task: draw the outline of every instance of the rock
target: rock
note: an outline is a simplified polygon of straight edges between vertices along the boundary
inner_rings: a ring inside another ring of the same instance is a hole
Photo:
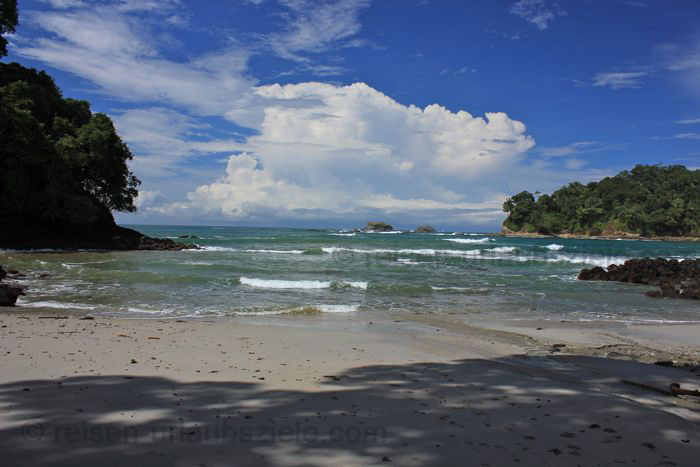
[[[0,248],[23,249],[30,249],[47,248],[65,250],[87,249],[104,250],[168,250],[177,251],[185,249],[200,249],[193,243],[182,243],[167,239],[151,238],[137,231],[114,224],[110,214],[109,221],[86,225],[54,225],[48,226],[43,223],[21,223],[17,226],[0,223]]]
[[[642,258],[628,260],[622,265],[610,265],[606,270],[600,267],[595,267],[591,269],[583,269],[578,276],[578,280],[599,280],[625,282],[658,286],[660,290],[646,291],[645,296],[657,298],[664,297],[675,298],[700,299],[700,259],[688,259],[681,261],[674,259],[669,260],[664,258]]]
[[[41,273],[36,276],[37,277],[42,279],[50,277],[50,274],[48,273]]]
[[[658,361],[654,362],[654,364],[659,366],[672,367],[674,366],[674,362],[672,361]]]
[[[7,269],[7,274],[14,275],[18,275],[21,273],[18,270],[14,269],[9,269],[8,271]]]
[[[0,266],[0,281],[1,281],[7,276],[7,272]]]
[[[17,299],[20,295],[25,295],[24,290],[20,287],[12,286],[8,284],[0,284],[0,306],[15,306]]]
[[[608,280],[605,269],[599,266],[597,266],[591,269],[584,269],[580,272],[578,276],[578,280]]]
[[[182,235],[177,238],[179,238],[186,239],[191,237],[188,235]]]
[[[178,251],[188,249],[200,249],[200,247],[191,243],[182,243],[176,242],[170,239],[151,238],[142,234],[134,248],[123,248],[125,249],[148,250],[165,250]]]
[[[392,231],[395,229],[389,224],[387,224],[383,222],[367,222],[367,223],[366,227],[362,230],[367,231]]]
[[[416,228],[416,232],[421,233],[432,233],[437,231],[431,226],[429,225],[422,225]]]

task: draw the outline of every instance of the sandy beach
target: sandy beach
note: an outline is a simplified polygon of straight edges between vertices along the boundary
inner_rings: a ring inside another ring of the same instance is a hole
[[[700,450],[700,404],[695,396],[672,397],[663,393],[673,381],[685,388],[699,388],[699,325],[616,325],[603,323],[519,322],[466,323],[461,319],[417,314],[375,317],[370,314],[208,319],[130,319],[97,317],[87,320],[82,312],[16,308],[0,315],[0,448],[6,465],[168,465],[185,466],[264,465],[644,465],[694,465]],[[652,361],[674,360],[677,368],[654,365]]]

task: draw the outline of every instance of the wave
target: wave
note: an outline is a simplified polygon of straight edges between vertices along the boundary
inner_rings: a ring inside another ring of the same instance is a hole
[[[26,302],[20,298],[21,305],[24,307],[42,307],[51,308],[70,309],[93,310],[97,308],[97,306],[93,305],[78,303],[70,303],[47,301],[42,301]]]
[[[504,246],[502,247],[498,247],[490,249],[484,250],[480,250],[483,252],[493,252],[508,253],[513,252],[518,248],[511,246]]]
[[[215,246],[205,245],[199,245],[201,249],[197,250],[184,250],[182,251],[195,252],[204,252],[211,251],[215,252],[220,251],[218,252],[225,251],[240,251],[240,250],[236,248],[226,247]]]
[[[242,249],[229,247],[211,246],[201,246],[202,250],[182,250],[185,251],[190,251],[195,252],[199,251],[222,252],[234,252],[257,253],[262,253],[285,254],[303,254],[306,250],[289,250],[267,249]]]
[[[308,255],[322,255],[327,253],[320,247],[311,247],[304,250],[303,249],[303,254]]]
[[[400,234],[404,232],[402,231],[366,231],[363,233],[368,233],[385,234]]]
[[[402,264],[409,265],[417,265],[421,264],[421,263],[408,258],[400,258],[396,261]]]
[[[468,239],[458,238],[456,239],[443,239],[444,241],[448,241],[463,244],[465,244],[486,243],[490,241],[494,241],[494,240],[490,238],[472,239]]]
[[[328,288],[339,289],[352,287],[366,289],[368,286],[367,282],[328,281],[310,280],[293,280],[271,279],[264,279],[241,277],[238,282],[243,285],[247,285],[253,287],[275,289],[323,289]]]
[[[547,248],[549,250],[556,251],[560,250],[565,247],[564,246],[560,244],[551,244],[544,247]]]
[[[301,306],[292,308],[274,307],[274,309],[260,309],[234,311],[233,314],[245,315],[248,316],[253,315],[257,316],[280,315],[313,315],[323,313],[350,313],[358,311],[360,304],[320,304],[316,305]]]
[[[477,288],[455,287],[454,286],[444,287],[432,286],[432,290],[437,291],[449,293],[453,293],[473,295],[484,294],[488,293],[490,291],[486,288]]]
[[[509,255],[499,255],[499,253],[511,253],[517,249],[516,247],[498,247],[491,249],[457,250],[429,249],[376,249],[370,250],[340,247],[324,247],[323,250],[328,253],[346,252],[364,254],[382,254],[430,256],[445,256],[462,257],[477,260],[497,260],[521,262],[537,261],[542,262],[567,262],[573,264],[585,264],[606,267],[612,264],[621,264],[629,258],[619,257],[584,256],[557,254],[553,256]]]
[[[604,267],[608,267],[612,264],[622,264],[629,258],[615,257],[602,257],[582,256],[558,254],[553,257],[549,257],[543,258],[544,261],[552,263],[553,262],[566,262],[574,264],[585,264]]]
[[[305,250],[285,250],[265,249],[248,249],[244,250],[240,250],[244,252],[259,253],[264,253],[285,254],[301,254],[305,253]]]
[[[331,233],[330,235],[338,236],[342,236],[351,237],[356,235],[356,233]]]
[[[82,262],[62,263],[63,266],[74,266],[83,265],[96,264],[100,264],[117,261],[115,260],[117,259],[112,259],[108,260],[100,261]]]

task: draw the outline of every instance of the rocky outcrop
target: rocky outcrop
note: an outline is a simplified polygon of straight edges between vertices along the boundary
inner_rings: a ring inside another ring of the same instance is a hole
[[[170,239],[152,238],[141,234],[137,247],[132,249],[140,250],[164,250],[179,251],[189,249],[200,249],[200,247],[192,243],[184,243],[176,242]],[[133,248],[126,248],[129,249]]]
[[[596,280],[624,282],[658,286],[659,290],[647,291],[646,295],[652,297],[670,297],[694,299],[700,299],[700,259],[688,259],[681,261],[674,259],[669,260],[662,258],[629,259],[622,265],[610,265],[606,270],[601,267],[595,267],[591,269],[583,269],[578,276],[578,280]]]
[[[433,233],[437,231],[431,226],[429,225],[422,225],[418,227],[417,227],[415,231],[418,233]]]
[[[134,230],[107,223],[95,225],[78,226],[62,226],[58,225],[50,226],[45,223],[21,224],[7,225],[0,226],[0,248],[15,249],[60,249],[64,250],[83,249],[112,250],[166,250],[177,251],[187,249],[199,249],[194,243],[176,242],[171,239],[152,238]]]
[[[4,283],[0,283],[0,307],[14,306],[17,300],[20,295],[25,295],[23,288],[9,284]],[[7,277],[7,273],[0,265],[0,282]]]
[[[367,222],[366,227],[362,230],[366,231],[373,232],[371,231],[378,232],[393,231],[394,229],[392,225],[382,222]]]

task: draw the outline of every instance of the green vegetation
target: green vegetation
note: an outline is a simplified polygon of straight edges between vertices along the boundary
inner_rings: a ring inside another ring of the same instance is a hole
[[[536,198],[533,194],[524,191],[506,200],[502,209],[509,214],[503,225],[509,230],[522,233],[601,235],[624,232],[648,236],[700,236],[700,170],[689,170],[683,166],[638,165],[630,171],[623,171],[615,176],[584,185],[575,181],[549,195],[544,194]]]
[[[44,72],[22,66],[16,63],[0,63],[0,218],[10,230],[21,231],[17,226],[50,226],[57,229],[69,230],[77,226],[102,225],[114,225],[111,211],[135,211],[134,199],[138,193],[136,188],[140,182],[128,169],[127,161],[132,159],[132,154],[117,134],[109,117],[100,113],[93,114],[87,101],[64,98],[51,77]],[[16,2],[3,0],[0,4],[0,35],[14,30],[17,20]],[[0,57],[6,54],[6,40],[0,41]]]
[[[14,33],[18,22],[17,0],[0,0],[0,58],[7,55],[7,40],[2,36],[8,33]]]

